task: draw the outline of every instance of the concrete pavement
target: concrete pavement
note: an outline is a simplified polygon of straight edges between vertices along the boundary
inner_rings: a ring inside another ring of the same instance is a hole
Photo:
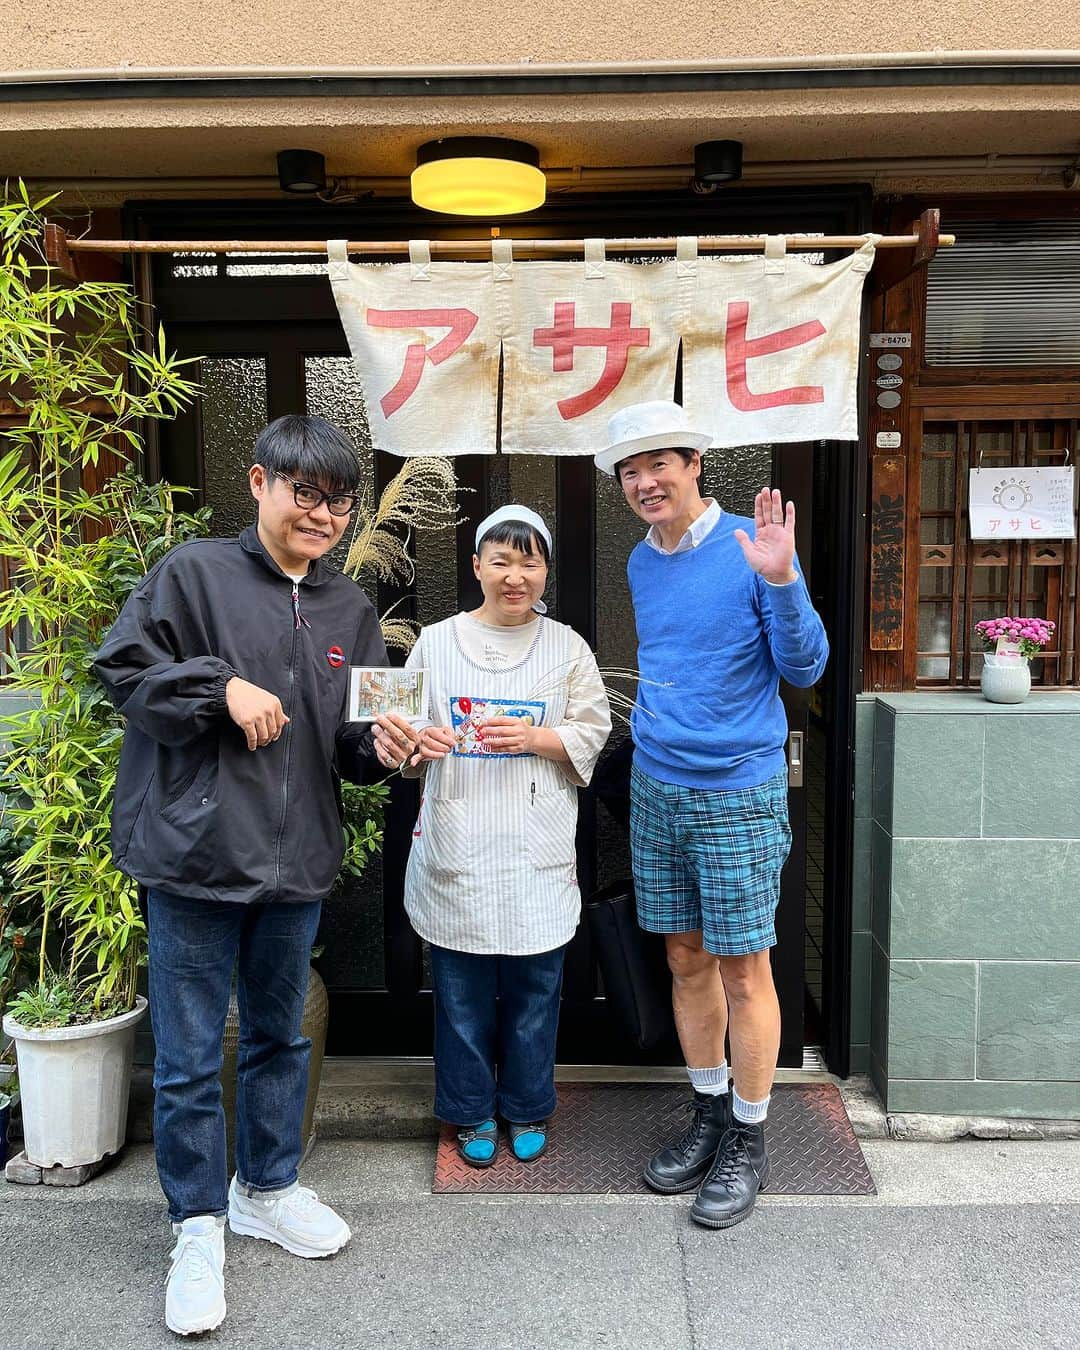
[[[432,1141],[321,1141],[305,1168],[304,1180],[344,1213],[355,1231],[351,1246],[331,1260],[302,1262],[267,1243],[226,1236],[228,1317],[220,1331],[195,1343],[225,1348],[392,1347],[396,1350],[593,1350],[723,1350],[730,1346],[918,1349],[1080,1346],[1080,1142],[863,1143],[880,1194],[866,1198],[765,1197],[752,1220],[724,1234],[700,1230],[687,1221],[688,1197],[431,1196]],[[78,1191],[0,1184],[0,1350],[142,1350],[181,1343],[163,1328],[162,1289],[170,1243],[149,1147],[137,1145],[110,1170]]]

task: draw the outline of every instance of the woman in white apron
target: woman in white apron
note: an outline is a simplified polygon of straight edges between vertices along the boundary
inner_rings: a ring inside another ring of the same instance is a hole
[[[554,1062],[564,951],[579,922],[581,903],[576,871],[577,788],[586,785],[612,726],[608,701],[592,652],[576,632],[545,617],[542,597],[547,577],[552,537],[540,516],[523,506],[506,506],[491,514],[477,529],[474,568],[484,594],[482,607],[423,629],[406,666],[427,669],[428,718],[419,743],[425,781],[406,877],[405,906],[416,932],[430,944],[435,1000],[436,1115],[457,1127],[460,1156],[476,1167],[495,1161],[499,1120],[506,1124],[511,1149],[522,1162],[538,1158],[546,1146],[547,1118],[555,1108]]]

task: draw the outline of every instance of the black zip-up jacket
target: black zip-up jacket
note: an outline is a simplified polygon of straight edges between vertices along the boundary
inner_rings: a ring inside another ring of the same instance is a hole
[[[316,901],[325,896],[338,871],[343,853],[339,775],[361,782],[374,756],[369,728],[344,721],[349,665],[388,665],[376,612],[358,585],[317,560],[297,586],[277,567],[250,526],[238,538],[192,541],[169,551],[132,593],[93,661],[95,670],[127,724],[118,773],[112,823],[113,863],[144,885],[187,896],[242,903]],[[236,675],[277,695],[290,721],[276,743],[252,751],[226,711],[226,683]]]

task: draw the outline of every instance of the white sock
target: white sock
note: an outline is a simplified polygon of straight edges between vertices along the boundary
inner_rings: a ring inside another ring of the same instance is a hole
[[[688,1073],[691,1084],[695,1091],[703,1095],[712,1096],[727,1094],[729,1087],[729,1069],[726,1059],[719,1066],[708,1068],[696,1068],[688,1067]]]
[[[770,1096],[756,1102],[749,1102],[740,1097],[737,1090],[733,1090],[733,1099],[732,1108],[734,1118],[744,1123],[761,1123],[766,1119]]]

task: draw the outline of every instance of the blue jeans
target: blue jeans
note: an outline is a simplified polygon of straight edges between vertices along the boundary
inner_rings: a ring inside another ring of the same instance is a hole
[[[530,956],[477,955],[430,945],[435,1001],[435,1115],[456,1125],[476,1125],[497,1115],[510,1122],[525,1123],[546,1119],[555,1109],[554,1064],[565,947]]]
[[[321,903],[241,905],[149,891],[149,982],[151,1018],[156,1043],[154,1129],[157,1166],[172,1223],[198,1215],[225,1215],[227,1208],[228,1166],[221,1087],[222,1041],[235,965],[238,971],[239,1030],[236,1121],[236,1169],[238,1182],[253,1192],[275,1191],[296,1182],[301,1151],[301,1135],[311,1042],[299,1035],[311,956],[321,910]]]

